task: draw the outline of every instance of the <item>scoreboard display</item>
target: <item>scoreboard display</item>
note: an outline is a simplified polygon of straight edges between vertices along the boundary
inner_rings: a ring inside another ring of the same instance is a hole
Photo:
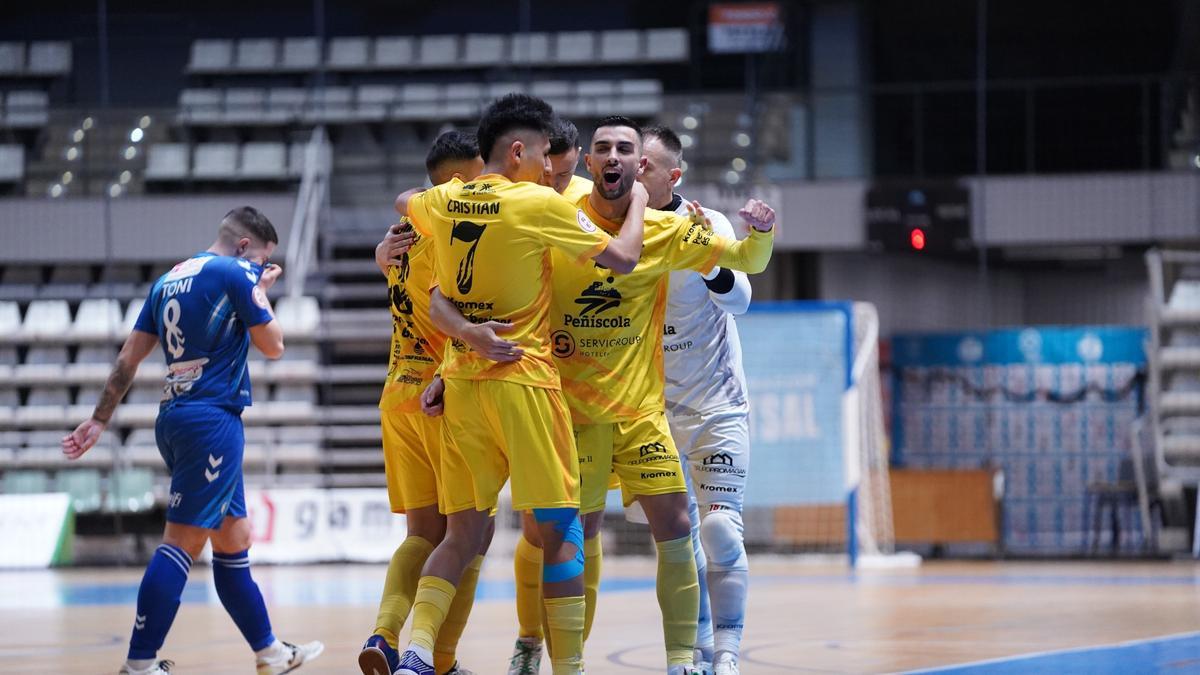
[[[954,181],[876,182],[869,189],[866,196],[866,213],[868,240],[874,247],[887,251],[908,251],[946,254],[966,252],[972,250],[970,230],[970,191]]]

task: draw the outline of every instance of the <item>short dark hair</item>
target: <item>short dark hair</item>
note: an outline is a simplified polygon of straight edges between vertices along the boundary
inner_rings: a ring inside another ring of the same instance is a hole
[[[516,130],[527,130],[550,135],[553,112],[552,107],[542,99],[521,93],[512,93],[497,99],[484,110],[480,120],[477,136],[481,156],[485,162],[489,161],[491,152],[499,139],[506,134]]]
[[[223,217],[223,224],[235,224],[242,230],[241,235],[250,235],[265,243],[279,244],[277,232],[273,225],[266,216],[252,206],[242,206],[231,210]]]
[[[654,138],[658,139],[665,149],[674,155],[678,158],[682,155],[683,146],[679,137],[675,131],[664,125],[653,125],[643,129],[642,133],[644,138]]]
[[[607,127],[627,127],[636,131],[640,141],[643,134],[643,128],[635,121],[628,117],[617,115],[613,115],[602,118],[596,125],[596,129]]]
[[[578,146],[579,140],[579,133],[575,124],[568,119],[555,114],[552,123],[552,128],[549,136],[550,144],[550,154],[555,155],[563,154]]]
[[[475,135],[470,133],[456,130],[450,130],[439,135],[433,143],[425,159],[425,165],[428,173],[433,175],[442,163],[449,161],[467,161],[475,159],[479,154],[479,146]]]

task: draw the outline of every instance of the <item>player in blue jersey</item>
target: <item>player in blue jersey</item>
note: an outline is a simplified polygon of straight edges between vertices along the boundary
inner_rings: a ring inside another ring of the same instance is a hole
[[[141,582],[129,651],[121,675],[157,675],[170,672],[173,662],[155,659],[177,612],[192,563],[210,539],[213,547],[213,578],[219,598],[256,655],[258,675],[287,673],[319,655],[325,649],[319,641],[297,646],[275,639],[261,593],[250,575],[248,552],[251,536],[244,495],[242,465],[244,440],[241,413],[251,402],[251,388],[246,360],[250,343],[270,359],[280,358],[284,350],[282,333],[265,294],[283,272],[268,260],[279,240],[271,221],[249,206],[230,210],[219,226],[217,239],[209,249],[181,262],[156,281],[135,324],[120,353],[92,415],[61,441],[67,459],[77,459],[96,443],[131,384],[140,363],[160,344],[169,367],[156,424],[157,445],[172,477],[163,543],[156,549]]]

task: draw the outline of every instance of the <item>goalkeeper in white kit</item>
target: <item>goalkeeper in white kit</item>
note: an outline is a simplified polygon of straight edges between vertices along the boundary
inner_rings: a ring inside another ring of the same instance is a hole
[[[716,267],[707,276],[691,270],[671,273],[663,342],[667,417],[689,481],[693,540],[702,593],[694,664],[704,675],[737,675],[748,582],[748,564],[743,535],[742,511],[749,459],[749,408],[739,337],[733,316],[747,311],[752,292],[746,274]],[[650,208],[686,214],[688,202],[673,191],[681,175],[682,147],[679,137],[667,127],[657,126],[643,129],[646,165],[640,180],[648,190]],[[732,238],[738,235],[724,214],[704,208],[716,234]]]

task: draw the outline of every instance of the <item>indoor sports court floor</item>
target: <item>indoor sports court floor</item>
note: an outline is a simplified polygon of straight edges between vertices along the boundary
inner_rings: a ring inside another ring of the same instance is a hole
[[[843,567],[769,559],[755,559],[742,673],[871,673],[932,669],[969,673],[1200,673],[1200,567],[1189,563],[927,563],[916,569],[848,571]],[[0,673],[115,673],[124,656],[141,569],[8,572],[0,574]],[[302,567],[260,567],[254,572],[270,607],[277,636],[294,641],[322,639],[327,653],[300,673],[355,673],[355,653],[373,625],[375,605],[386,568],[372,565],[326,565]],[[664,673],[650,560],[606,559],[599,613],[587,652],[589,675]],[[176,661],[178,674],[252,673],[250,653],[219,604],[205,565],[197,565],[162,656]],[[464,664],[483,675],[501,673],[514,637],[511,572],[503,559],[490,560],[460,656]]]

